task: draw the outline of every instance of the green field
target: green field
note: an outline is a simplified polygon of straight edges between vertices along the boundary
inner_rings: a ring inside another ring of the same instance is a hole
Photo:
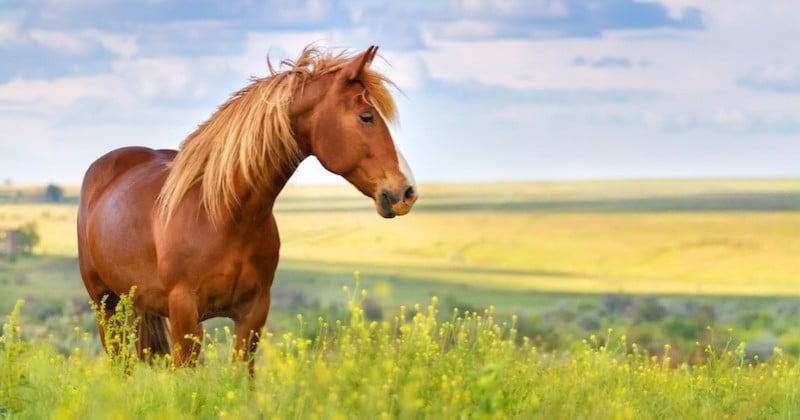
[[[408,304],[427,300],[431,294],[450,295],[477,307],[494,304],[512,311],[523,310],[544,293],[710,296],[798,296],[800,286],[800,180],[683,180],[679,181],[616,181],[422,185],[420,201],[410,216],[385,221],[374,213],[372,203],[348,185],[315,187],[290,185],[281,195],[275,210],[282,236],[282,257],[276,279],[276,292],[291,290],[326,301],[337,298],[342,284],[353,284],[353,271],[359,271],[365,287],[374,288],[384,304]],[[36,251],[38,257],[0,265],[0,283],[4,290],[0,310],[8,312],[17,297],[72,299],[85,298],[75,265],[76,188],[66,188],[65,204],[35,203],[36,189],[20,188],[27,200],[0,205],[0,229],[32,221],[38,224],[42,240]],[[13,196],[13,187],[5,186],[0,196]]]
[[[800,180],[724,181],[698,181],[640,181],[446,185],[423,185],[420,202],[411,216],[386,221],[375,215],[371,203],[348,186],[289,186],[280,197],[276,210],[283,241],[281,271],[306,271],[350,275],[354,269],[367,276],[446,282],[498,289],[581,292],[773,295],[798,295],[800,263]],[[0,204],[0,229],[33,220],[39,225],[43,240],[36,253],[50,256],[75,257],[75,198],[68,196],[69,204]]]
[[[308,321],[298,315],[294,326],[277,335],[270,336],[261,344],[254,378],[250,378],[245,364],[232,364],[228,330],[215,330],[206,336],[201,366],[172,370],[168,360],[157,360],[150,365],[130,359],[130,347],[112,357],[94,357],[88,333],[76,327],[69,340],[69,352],[59,353],[49,341],[33,344],[21,338],[16,310],[4,327],[0,342],[0,415],[4,418],[116,418],[229,418],[246,419],[277,418],[345,419],[378,418],[508,418],[531,419],[619,418],[623,419],[662,418],[796,418],[800,413],[800,366],[777,350],[768,362],[748,360],[744,346],[724,337],[699,348],[706,356],[704,363],[674,367],[669,344],[653,354],[609,330],[602,336],[593,335],[561,351],[544,351],[526,338],[520,339],[513,320],[497,320],[491,310],[475,313],[440,313],[435,297],[427,307],[408,308],[386,321],[369,321],[357,290],[348,302],[349,312],[344,321]],[[129,331],[124,322],[109,330],[108,336]]]
[[[510,382],[492,389],[505,395],[525,376],[560,384],[551,391],[568,393],[561,404],[582,404],[585,410],[571,413],[579,417],[599,413],[625,418],[645,415],[649,403],[662,406],[661,415],[797,417],[797,382],[800,333],[800,180],[765,180],[600,181],[422,185],[420,200],[410,215],[386,221],[375,214],[373,204],[349,186],[287,186],[275,209],[282,238],[282,256],[275,283],[268,330],[274,335],[270,345],[280,346],[287,332],[316,341],[320,333],[313,327],[298,334],[298,313],[308,320],[352,320],[352,311],[342,287],[363,287],[369,293],[361,305],[368,321],[391,323],[406,308],[438,298],[438,309],[447,314],[455,308],[481,313],[492,304],[497,319],[508,320],[515,314],[516,344],[494,375],[507,375]],[[94,322],[77,269],[75,242],[76,188],[67,188],[63,203],[42,203],[37,188],[0,187],[0,229],[35,221],[43,239],[32,256],[0,259],[0,312],[9,313],[19,297],[27,302],[20,318],[24,343],[37,343],[26,356],[38,360],[66,357],[55,371],[38,372],[54,381],[104,381],[110,378],[75,373],[100,369]],[[290,398],[264,383],[250,390],[237,382],[231,389],[237,397],[246,394],[247,403],[222,399],[197,414],[218,416],[223,411],[251,416],[254,409],[294,418],[295,409],[268,407],[259,398]],[[532,399],[489,412],[550,417],[560,398],[535,384],[518,383],[535,390],[539,409]],[[288,355],[279,348],[266,348],[259,357],[266,374],[277,381]],[[626,344],[610,355],[591,345],[580,344],[591,337],[606,337],[610,328],[617,343],[623,335]],[[493,362],[482,359],[465,368],[465,386],[472,386]],[[142,368],[136,387],[163,380],[190,394],[170,377]],[[456,398],[425,387],[409,402]],[[381,363],[366,343],[354,358],[368,364]],[[90,332],[78,346],[88,359],[74,359],[75,328]],[[597,373],[578,394],[570,394],[584,369]],[[453,364],[443,353],[433,369],[440,376]],[[359,387],[332,379],[338,397]],[[526,349],[521,337],[538,352],[535,359],[517,357]],[[298,370],[281,380],[307,381],[311,379]],[[619,379],[625,369],[647,372],[644,376]],[[231,325],[221,319],[205,323],[209,330]],[[429,410],[425,413],[447,417],[464,412]],[[340,366],[329,364],[319,367],[335,377]],[[632,360],[634,349],[657,357]],[[178,410],[185,399],[160,404]],[[440,386],[441,376],[417,378]],[[783,389],[767,397],[760,386]],[[683,394],[654,389],[686,387]],[[398,387],[388,394],[400,399],[404,391]],[[305,390],[324,398],[325,390]],[[142,414],[168,413],[138,408]],[[203,374],[223,367],[209,364]],[[531,370],[513,368],[522,365],[540,366]],[[669,345],[668,362],[664,365],[665,345]],[[345,362],[328,354],[324,360]],[[91,404],[76,413],[92,412]],[[355,344],[333,340],[345,348]],[[452,409],[468,407],[452,403]]]
[[[427,186],[413,216],[388,222],[372,216],[370,204],[357,197],[348,198],[346,189],[319,208],[320,194],[310,188],[287,192],[277,211],[283,236],[283,267],[295,269],[313,264],[341,271],[360,269],[364,272],[474,285],[494,289],[535,290],[582,292],[774,295],[797,295],[800,258],[800,182],[745,183],[701,182],[683,184],[667,182],[643,183],[593,183],[480,185],[467,187]]]

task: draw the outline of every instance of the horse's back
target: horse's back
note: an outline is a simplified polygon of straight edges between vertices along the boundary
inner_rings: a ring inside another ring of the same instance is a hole
[[[87,170],[82,184],[77,226],[79,261],[82,276],[89,289],[91,281],[96,283],[95,288],[105,288],[119,292],[125,292],[137,276],[152,276],[155,270],[154,251],[152,239],[152,226],[153,208],[167,171],[167,164],[174,158],[176,151],[157,150],[141,147],[127,147],[112,151],[96,160]]]
[[[124,147],[112,151],[102,156],[92,163],[84,176],[80,196],[78,219],[79,238],[84,234],[86,219],[96,206],[99,199],[113,190],[122,188],[134,194],[138,194],[141,188],[130,188],[136,184],[143,184],[151,190],[160,189],[160,185],[147,185],[140,180],[135,179],[131,172],[146,166],[158,171],[166,172],[166,164],[173,159],[177,152],[173,150],[156,150],[144,147]],[[152,171],[147,172],[152,176]]]
[[[138,165],[159,161],[168,162],[172,160],[177,152],[173,150],[156,150],[144,147],[124,147],[112,151],[102,156],[92,163],[84,177],[81,192],[81,207],[90,207],[94,200],[111,184],[119,177]]]

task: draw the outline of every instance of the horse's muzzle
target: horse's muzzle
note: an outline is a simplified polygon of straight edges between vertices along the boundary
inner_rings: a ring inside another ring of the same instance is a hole
[[[396,216],[401,216],[407,214],[411,209],[417,199],[417,192],[415,186],[406,186],[402,192],[402,194],[398,194],[388,189],[381,189],[375,200],[377,212],[384,218],[392,218]]]

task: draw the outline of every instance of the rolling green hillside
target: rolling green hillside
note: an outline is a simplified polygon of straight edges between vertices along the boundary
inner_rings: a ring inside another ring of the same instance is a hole
[[[683,180],[679,181],[616,181],[422,185],[419,205],[407,216],[386,221],[375,214],[371,202],[348,185],[318,187],[289,185],[280,197],[275,210],[282,236],[282,257],[276,284],[293,285],[304,281],[332,279],[329,289],[334,293],[359,270],[364,281],[402,284],[400,288],[431,284],[513,291],[548,291],[552,292],[716,295],[798,295],[800,286],[800,180]],[[28,200],[0,205],[0,229],[32,221],[38,225],[42,240],[35,252],[49,261],[40,265],[23,261],[17,264],[3,263],[0,273],[9,297],[24,292],[24,287],[16,288],[12,277],[24,276],[37,285],[39,276],[49,277],[44,282],[68,279],[80,293],[74,262],[75,252],[76,188],[66,188],[66,203],[32,203]],[[35,188],[22,188],[26,197],[36,197]]]
[[[230,338],[223,333],[229,320],[207,320],[203,367],[182,371],[137,364],[129,375],[119,363],[101,356],[95,325],[78,272],[75,246],[76,188],[68,188],[63,203],[43,203],[39,188],[26,188],[22,194],[0,189],[0,197],[12,197],[0,206],[0,229],[36,222],[42,240],[32,256],[0,257],[0,313],[10,313],[17,298],[27,302],[21,313],[10,318],[0,343],[0,416],[166,416],[257,417],[264,414],[297,417],[350,413],[392,417],[414,412],[445,418],[479,412],[534,418],[607,416],[616,418],[795,417],[800,333],[800,180],[684,180],[422,185],[419,205],[407,216],[387,221],[376,215],[371,202],[349,186],[288,186],[274,209],[282,234],[282,257],[275,282],[266,342],[259,351],[256,382],[250,383],[241,367],[228,368]],[[174,393],[152,393],[167,385]]]
[[[342,285],[354,285],[354,272],[359,271],[360,285],[370,291],[370,299],[386,312],[398,306],[427,301],[432,295],[440,296],[444,305],[478,309],[495,304],[501,314],[520,314],[523,328],[552,342],[562,342],[598,328],[670,319],[693,324],[673,327],[692,341],[708,325],[748,325],[740,330],[756,336],[764,326],[770,342],[778,340],[800,352],[800,341],[793,338],[791,319],[800,318],[797,296],[800,292],[800,180],[684,180],[676,181],[615,181],[421,185],[421,199],[410,215],[390,220],[381,219],[369,201],[350,186],[287,186],[274,209],[282,235],[282,256],[275,284],[270,326],[278,328],[299,312],[311,314],[340,310]],[[30,202],[40,195],[31,186],[22,196],[35,198],[0,205],[0,228],[35,221],[43,238],[34,256],[0,260],[0,312],[8,313],[17,298],[24,298],[37,318],[86,309],[86,295],[77,271],[75,242],[76,188],[66,188],[66,203]],[[650,341],[669,340],[672,333],[657,327]],[[90,329],[92,316],[79,318]],[[762,319],[768,307],[772,321]]]

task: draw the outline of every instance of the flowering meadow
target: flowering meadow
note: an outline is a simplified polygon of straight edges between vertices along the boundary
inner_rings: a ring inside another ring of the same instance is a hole
[[[306,319],[298,315],[295,329],[267,335],[257,352],[255,377],[251,378],[245,363],[232,363],[231,336],[227,327],[206,332],[200,366],[192,368],[171,369],[169,359],[142,362],[133,359],[134,328],[121,319],[109,326],[121,346],[120,353],[110,356],[92,351],[91,339],[96,333],[74,328],[71,351],[64,353],[46,340],[32,341],[25,339],[19,319],[25,305],[20,301],[7,319],[0,342],[0,418],[114,419],[137,418],[325,418],[447,418],[800,418],[800,364],[777,348],[769,360],[747,359],[744,343],[736,344],[728,337],[702,347],[707,356],[701,364],[672,363],[672,350],[667,343],[659,354],[651,354],[612,330],[580,340],[565,350],[544,351],[516,332],[515,319],[497,320],[492,307],[481,312],[440,309],[436,297],[427,306],[401,307],[392,320],[370,321],[363,312],[363,292],[353,292],[346,319]],[[120,313],[130,312],[130,299],[123,299]]]

